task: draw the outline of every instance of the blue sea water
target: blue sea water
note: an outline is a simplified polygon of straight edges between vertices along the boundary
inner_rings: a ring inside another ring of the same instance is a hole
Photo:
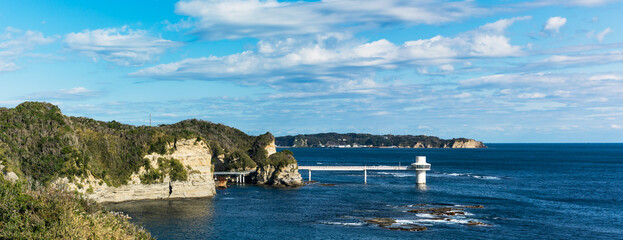
[[[420,239],[623,239],[623,144],[488,144],[488,149],[346,149],[300,148],[292,149],[300,165],[405,165],[413,162],[416,156],[427,156],[427,160],[432,166],[425,189],[416,187],[414,173],[410,171],[368,171],[368,184],[363,183],[363,172],[312,172],[312,179],[319,182],[298,188],[270,188],[242,185],[218,191],[214,198],[176,200],[138,201],[107,205],[112,209],[125,212],[159,239]],[[466,215],[449,216],[442,220],[426,214],[407,212],[419,207],[448,206],[458,208],[466,205],[484,205],[482,209],[464,209]],[[386,230],[364,220],[379,217],[396,219],[398,223],[425,225],[428,230],[417,232]],[[469,226],[468,221],[486,222],[489,226]],[[307,180],[307,171],[301,170],[302,177]]]

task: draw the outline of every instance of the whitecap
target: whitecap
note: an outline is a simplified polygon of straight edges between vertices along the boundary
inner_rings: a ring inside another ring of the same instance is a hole
[[[365,223],[359,222],[336,222],[324,221],[319,223],[330,225],[335,225],[352,226],[361,226]]]
[[[411,177],[415,176],[415,174],[411,174],[402,172],[378,172],[375,174],[384,175],[390,175],[394,177],[401,177],[399,178],[407,177]]]
[[[483,176],[473,175],[475,176],[471,176],[478,179],[491,180],[500,180],[500,178],[499,177],[491,176]]]

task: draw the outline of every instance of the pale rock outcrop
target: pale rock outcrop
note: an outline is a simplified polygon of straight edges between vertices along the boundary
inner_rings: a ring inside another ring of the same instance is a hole
[[[278,170],[273,166],[270,165],[257,168],[257,172],[256,176],[257,184],[279,186],[298,186],[303,185],[303,181],[301,176],[298,170],[298,166],[295,162],[294,164],[290,164]]]
[[[421,142],[417,142],[413,147],[414,148],[435,148],[430,144],[426,144],[426,145]]]
[[[454,141],[451,147],[452,148],[483,148],[485,147],[483,143],[482,142],[471,139],[466,140],[468,141]]]
[[[429,143],[425,144],[421,142],[417,142],[413,147],[414,148],[486,148],[486,147],[481,141],[477,141],[472,139],[454,139],[450,141],[442,144],[438,146],[434,146]]]
[[[4,170],[5,166],[0,164],[0,173],[2,173],[4,179],[10,181],[14,182],[18,180],[19,180],[19,178],[16,173],[10,171],[6,171]]]
[[[277,152],[276,149],[276,145],[274,140],[274,138],[272,142],[271,140],[271,143],[266,146],[265,145],[265,149],[268,153],[268,157],[269,156]]]
[[[298,171],[298,164],[290,164],[286,166],[285,166],[275,173],[274,174],[273,181],[273,185],[282,186],[298,186],[303,185],[303,181],[301,176],[299,172]]]
[[[165,158],[173,158],[178,160],[186,167],[192,168],[188,172],[188,179],[185,181],[171,181],[169,176],[166,176],[161,183],[142,184],[140,178],[146,171],[142,166],[138,173],[132,175],[128,184],[117,187],[109,186],[101,180],[97,179],[88,173],[86,178],[75,178],[73,182],[66,178],[59,179],[52,183],[53,186],[65,188],[83,193],[86,196],[99,202],[118,202],[134,200],[155,199],[180,198],[209,197],[215,195],[215,186],[212,169],[211,160],[211,155],[207,146],[203,141],[187,140],[178,140],[175,145],[176,149],[170,154],[162,154],[153,153],[144,157],[150,160],[151,168],[158,168],[157,159],[162,157]],[[173,148],[174,144],[170,144],[169,149]]]

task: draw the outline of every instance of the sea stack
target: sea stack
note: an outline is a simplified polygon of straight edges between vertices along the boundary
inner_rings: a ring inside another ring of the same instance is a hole
[[[416,162],[412,164],[411,165],[412,168],[416,170],[416,183],[419,184],[426,184],[426,171],[430,171],[431,164],[427,163],[426,160],[426,156],[417,156],[416,158]]]

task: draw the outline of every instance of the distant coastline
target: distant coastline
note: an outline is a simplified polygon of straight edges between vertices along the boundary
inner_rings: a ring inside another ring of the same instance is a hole
[[[442,139],[434,136],[416,135],[378,135],[355,133],[339,134],[341,133],[319,133],[317,134],[302,134],[291,136],[276,137],[275,142],[278,147],[284,147],[303,148],[307,147],[330,148],[487,148],[481,141],[464,138]]]

